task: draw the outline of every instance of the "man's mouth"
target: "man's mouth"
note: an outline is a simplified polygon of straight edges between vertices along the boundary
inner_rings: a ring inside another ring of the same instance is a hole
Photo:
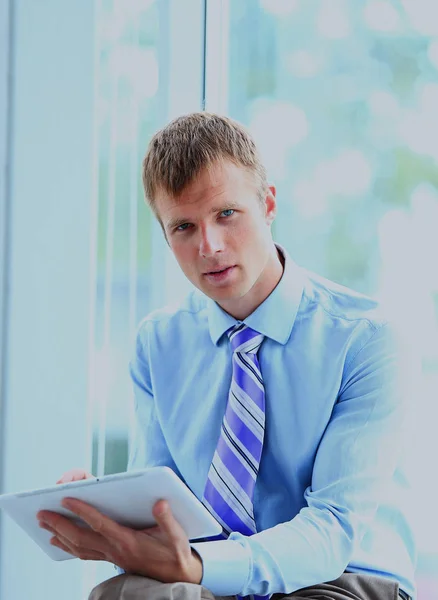
[[[235,265],[225,267],[216,269],[204,273],[204,276],[211,277],[220,277],[221,275],[225,275],[233,269],[234,269]]]
[[[232,268],[230,267],[223,267],[225,268],[218,269],[211,271],[210,271],[205,274],[217,274],[225,271],[229,268]]]

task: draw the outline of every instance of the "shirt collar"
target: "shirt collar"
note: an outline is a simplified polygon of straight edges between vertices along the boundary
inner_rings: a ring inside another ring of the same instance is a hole
[[[301,300],[304,286],[304,270],[296,264],[282,246],[276,244],[277,249],[281,252],[284,257],[285,263],[282,277],[276,287],[260,306],[243,321],[247,325],[256,331],[284,345],[289,339],[295,320]],[[207,305],[209,329],[212,341],[216,345],[224,333],[231,327],[240,322],[223,310],[214,300],[207,298]]]

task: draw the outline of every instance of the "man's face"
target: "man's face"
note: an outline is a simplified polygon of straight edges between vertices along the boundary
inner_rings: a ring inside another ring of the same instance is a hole
[[[168,243],[184,273],[191,282],[205,294],[216,301],[226,310],[238,318],[243,308],[248,314],[269,295],[279,278],[272,284],[274,274],[272,268],[278,273],[278,259],[272,239],[270,227],[275,216],[276,207],[274,187],[269,187],[263,205],[258,196],[255,176],[243,168],[227,162],[215,164],[211,170],[205,170],[177,197],[170,196],[162,191],[157,194],[156,206]]]

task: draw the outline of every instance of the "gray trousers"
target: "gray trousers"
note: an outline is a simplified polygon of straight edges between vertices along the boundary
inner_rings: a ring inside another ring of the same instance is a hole
[[[234,600],[234,596],[224,597],[214,596],[210,591],[201,585],[185,583],[173,583],[167,584],[141,576],[124,574],[112,578],[103,582],[93,589],[88,600],[211,600],[227,598],[227,600]],[[338,579],[298,590],[289,595],[279,594],[274,594],[271,600],[278,600],[289,597],[298,600],[304,599],[311,600],[399,600],[399,585],[389,579],[361,574],[344,573]]]

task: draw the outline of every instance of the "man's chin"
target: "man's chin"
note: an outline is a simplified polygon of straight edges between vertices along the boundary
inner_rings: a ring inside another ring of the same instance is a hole
[[[241,280],[238,282],[236,277],[227,282],[210,283],[209,281],[201,277],[201,279],[197,279],[196,284],[192,279],[192,282],[200,291],[213,300],[220,303],[224,302],[237,300],[243,297],[248,291],[248,286],[245,286]]]
[[[203,293],[210,298],[218,303],[231,302],[238,300],[244,296],[245,292],[241,289],[237,288],[237,286],[230,286],[227,288],[212,288],[208,286],[204,286],[200,288]]]

